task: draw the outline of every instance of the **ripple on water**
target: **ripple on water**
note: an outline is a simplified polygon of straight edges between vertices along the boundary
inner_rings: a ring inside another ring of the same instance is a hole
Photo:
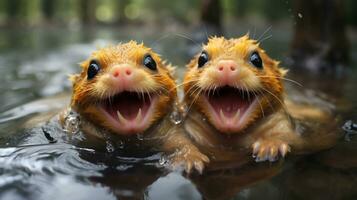
[[[48,174],[62,173],[68,175],[73,174],[81,176],[87,176],[98,175],[97,171],[104,169],[106,166],[96,165],[80,158],[80,153],[89,154],[93,154],[95,150],[82,148],[78,148],[68,144],[51,144],[47,145],[31,145],[19,147],[4,148],[0,149],[0,169],[7,170],[17,171],[21,174],[26,171],[29,175],[45,173]]]
[[[136,175],[138,172],[144,174],[150,182],[145,184],[149,184],[156,180],[159,172],[157,163],[161,156],[160,154],[156,154],[142,158],[120,156],[106,151],[102,152],[89,148],[82,148],[66,143],[57,143],[53,144],[29,145],[14,147],[0,148],[0,198],[21,199],[63,199],[62,197],[70,194],[75,199],[81,199],[85,197],[104,199],[116,199],[110,191],[110,187],[113,183],[107,181],[108,177],[113,177],[117,182],[125,185],[127,180],[137,179]],[[131,196],[141,194],[134,189],[127,189],[124,191],[122,187],[115,189],[116,195],[123,196]],[[137,168],[138,165],[144,168]],[[103,184],[100,180],[104,180]]]
[[[6,194],[10,190],[16,190],[21,193],[33,193],[33,195],[47,187],[47,185],[55,184],[54,179],[58,179],[59,175],[63,175],[73,177],[81,177],[100,176],[100,170],[106,169],[104,165],[94,164],[80,158],[80,153],[86,153],[91,154],[94,152],[90,149],[79,149],[67,144],[53,144],[49,145],[35,145],[18,147],[4,148],[0,149],[0,173],[2,174],[0,177],[0,194]]]

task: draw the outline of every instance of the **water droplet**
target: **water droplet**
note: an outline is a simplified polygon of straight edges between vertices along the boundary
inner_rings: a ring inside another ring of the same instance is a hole
[[[106,142],[106,149],[108,153],[110,153],[114,152],[115,149],[113,144],[108,140]]]
[[[348,120],[342,127],[342,128],[345,132],[345,140],[347,141],[351,141],[351,136],[353,135],[357,135],[357,124],[352,121],[353,120]]]
[[[159,160],[159,165],[164,166],[166,166],[169,162],[166,156],[161,156],[161,158]]]
[[[300,13],[298,13],[298,17],[301,18],[303,18],[303,15]]]
[[[171,122],[177,125],[181,123],[183,123],[181,122],[185,119],[187,112],[187,107],[185,105],[178,102],[175,102],[174,108],[172,114],[171,112],[170,118]]]
[[[125,145],[126,144],[122,141],[117,141],[117,147],[120,149],[124,149]]]
[[[143,139],[144,141],[144,135],[142,134],[136,134],[138,140],[142,141]]]
[[[183,120],[183,118],[181,114],[177,111],[173,111],[170,116],[170,118],[171,122],[172,122],[177,125],[181,123]]]
[[[71,110],[65,118],[64,121],[65,119],[63,130],[68,133],[75,134],[79,132],[80,126],[80,119],[79,114]]]

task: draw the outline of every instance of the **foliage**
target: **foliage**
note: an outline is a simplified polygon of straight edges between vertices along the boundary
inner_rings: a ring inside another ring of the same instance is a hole
[[[152,0],[30,0],[0,0],[0,25],[37,25],[46,22],[67,24],[76,23],[96,23],[111,24],[141,22],[148,22],[171,23],[172,20],[185,24],[193,24],[199,22],[200,8],[200,3],[204,0],[186,0],[174,1]],[[275,21],[291,19],[292,15],[291,8],[291,0],[275,0],[271,1],[263,0],[220,0],[225,18],[246,18],[254,16],[271,21]],[[345,13],[348,24],[353,25],[357,25],[357,12],[354,10],[357,6],[357,1],[353,0],[345,0]]]

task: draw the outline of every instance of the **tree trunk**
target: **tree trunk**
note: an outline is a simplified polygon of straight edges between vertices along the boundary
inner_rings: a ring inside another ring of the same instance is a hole
[[[5,5],[6,9],[6,21],[7,25],[13,26],[11,25],[19,25],[17,24],[21,23],[21,9],[22,1],[20,0],[6,0]]]
[[[96,0],[80,0],[79,5],[79,15],[82,23],[85,24],[95,24],[96,20],[96,15],[95,11],[96,5]]]
[[[41,3],[41,9],[44,17],[46,21],[53,21],[55,11],[56,1],[54,0],[42,0]]]
[[[343,2],[340,0],[294,0],[293,3],[294,16],[296,17],[296,21],[294,37],[292,43],[292,55],[293,65],[299,67],[304,67],[316,72],[329,71],[333,72],[339,69],[345,64],[347,64],[349,57],[348,55],[349,51],[345,28]]]
[[[221,34],[222,30],[221,18],[222,14],[222,9],[219,0],[201,0],[201,22],[202,22],[204,26],[206,26],[207,31],[212,32],[215,34]]]
[[[235,16],[239,17],[240,18],[244,18],[247,13],[249,2],[248,0],[241,0],[237,1],[233,1],[235,8]]]
[[[117,15],[117,19],[116,23],[119,24],[125,24],[129,21],[128,20],[125,14],[125,8],[129,3],[130,5],[130,0],[117,0],[116,3]]]

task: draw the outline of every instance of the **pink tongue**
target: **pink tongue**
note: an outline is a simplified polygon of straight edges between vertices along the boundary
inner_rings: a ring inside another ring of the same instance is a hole
[[[233,117],[240,108],[240,113],[244,113],[244,112],[247,108],[249,106],[249,102],[243,98],[239,92],[240,91],[234,90],[223,90],[222,88],[222,91],[220,91],[214,95],[209,97],[209,102],[214,109],[217,113],[219,115],[221,109],[226,118],[227,117]]]
[[[105,107],[106,107],[107,112],[111,114],[114,118],[117,118],[117,111],[119,111],[122,116],[127,120],[131,120],[135,119],[138,113],[139,109],[141,109],[142,114],[144,117],[147,112],[150,105],[150,101],[148,97],[145,98],[145,101],[135,93],[133,93],[125,92],[115,96],[109,100],[107,102]]]

